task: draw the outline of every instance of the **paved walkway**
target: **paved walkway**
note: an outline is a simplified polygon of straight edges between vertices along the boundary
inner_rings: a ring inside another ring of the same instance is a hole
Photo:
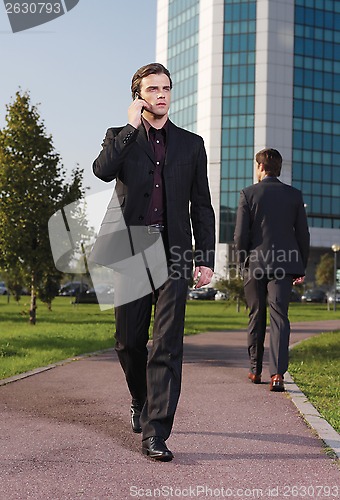
[[[0,500],[25,499],[106,499],[121,500],[138,498],[340,498],[340,478],[339,463],[326,455],[323,443],[306,423],[287,393],[270,393],[269,388],[269,375],[265,366],[263,384],[256,386],[247,380],[246,332],[212,332],[185,338],[185,358],[183,370],[183,387],[173,432],[167,443],[176,456],[171,463],[156,463],[141,455],[140,435],[131,433],[129,421],[129,400],[124,380],[114,352],[110,351],[61,366],[0,387]],[[292,343],[325,330],[340,329],[340,321],[292,324]],[[288,383],[289,389],[296,393],[294,386]]]

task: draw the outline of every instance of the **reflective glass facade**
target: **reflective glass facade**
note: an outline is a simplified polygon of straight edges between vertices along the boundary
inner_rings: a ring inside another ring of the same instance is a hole
[[[236,213],[240,190],[253,182],[254,130],[255,86],[255,61],[256,1],[246,0],[225,0],[224,19],[224,40],[222,105],[221,156],[221,186],[219,243],[233,242]]]
[[[333,228],[340,228],[340,29],[340,2],[336,0],[296,0],[295,5],[294,87],[293,153],[293,165],[292,184],[303,191],[309,222],[312,227]]]
[[[287,149],[287,182],[302,190],[311,228],[321,228],[312,234],[312,246],[322,246],[324,234],[330,239],[328,228],[340,230],[340,0],[296,0],[290,4],[286,18],[282,13],[286,7],[285,0],[258,2],[254,0],[223,0],[224,15],[214,17],[223,24],[223,39],[218,25],[218,53],[211,55],[214,69],[223,42],[222,88],[220,95],[213,89],[210,112],[217,115],[216,101],[219,105],[218,120],[221,112],[221,144],[220,191],[215,182],[215,209],[219,211],[218,241],[222,244],[232,243],[240,189],[253,183],[255,141],[263,147],[276,143],[279,131],[283,129],[282,143]],[[201,0],[168,0],[168,15],[167,63],[175,83],[172,98],[171,117],[178,125],[197,132],[198,75],[199,58],[202,57],[202,68],[206,62],[206,47],[199,48],[199,27],[205,20],[200,18]],[[275,66],[276,79],[255,82],[256,63],[264,65],[269,76],[274,56],[280,57],[283,52],[283,62]],[[284,71],[286,66],[289,73],[289,93],[283,95],[279,71]],[[257,107],[261,112],[256,118],[263,130],[254,134],[255,110],[255,95]],[[222,11],[220,3],[202,5],[202,13],[218,8],[218,13]],[[212,163],[210,173],[218,177],[218,161]],[[280,124],[268,135],[268,124]],[[256,33],[257,13],[262,32]],[[274,106],[264,113],[270,98]],[[256,36],[258,40],[258,61],[256,61]],[[282,104],[289,100],[288,110]],[[215,159],[215,152],[207,151]],[[206,111],[204,102],[200,110]],[[282,50],[282,40],[287,40]],[[280,29],[276,38],[273,33]],[[293,90],[291,86],[291,75],[293,79]],[[267,96],[261,89],[267,89]],[[220,148],[213,143],[212,148]]]
[[[197,110],[197,88],[198,66],[198,42],[199,20],[199,0],[169,0],[168,23],[168,53],[167,64],[175,84],[172,94],[171,118],[177,125],[192,131],[196,132]]]

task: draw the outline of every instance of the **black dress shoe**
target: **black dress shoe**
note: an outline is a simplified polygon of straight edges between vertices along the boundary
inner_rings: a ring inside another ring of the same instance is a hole
[[[140,423],[140,418],[142,407],[141,405],[132,404],[130,409],[131,419],[131,426],[134,433],[141,433],[142,429]]]
[[[142,441],[142,453],[148,456],[153,459],[161,461],[170,461],[173,459],[173,455],[171,451],[166,446],[164,438],[157,436],[153,436]]]

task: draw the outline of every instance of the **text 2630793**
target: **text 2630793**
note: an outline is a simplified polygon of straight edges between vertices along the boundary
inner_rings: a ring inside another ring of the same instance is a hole
[[[26,2],[22,3],[14,2],[7,2],[5,5],[7,13],[10,14],[57,14],[62,13],[62,6],[60,2],[50,3],[52,2]]]

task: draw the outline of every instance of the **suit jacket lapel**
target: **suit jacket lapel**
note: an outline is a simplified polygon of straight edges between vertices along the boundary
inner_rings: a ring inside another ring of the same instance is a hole
[[[145,152],[150,158],[153,162],[155,161],[154,154],[148,140],[147,136],[146,131],[143,125],[140,125],[138,128],[139,133],[138,133],[136,141]]]
[[[179,129],[169,120],[168,127],[167,148],[165,160],[164,171],[164,176],[171,176],[173,164],[178,156],[178,141],[177,137]]]

